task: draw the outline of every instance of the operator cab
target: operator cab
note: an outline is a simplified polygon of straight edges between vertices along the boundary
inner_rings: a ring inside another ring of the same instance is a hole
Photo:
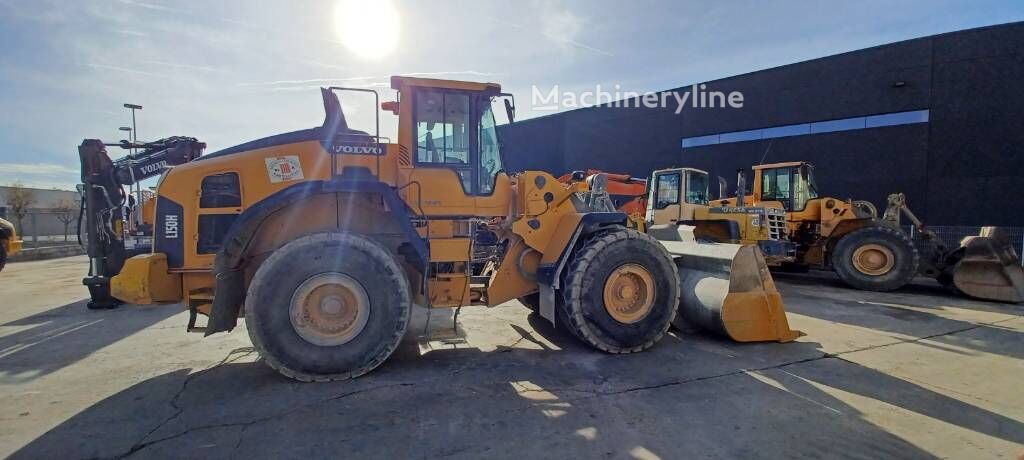
[[[651,224],[660,224],[693,219],[693,210],[695,206],[707,206],[709,202],[708,174],[704,171],[688,168],[678,168],[654,172],[649,192],[646,220]]]
[[[411,137],[414,150],[413,159],[417,167],[451,169],[458,175],[464,193],[468,196],[487,196],[494,192],[496,176],[504,170],[492,104],[496,99],[509,96],[501,92],[497,84],[447,81],[401,77],[393,77],[392,86],[399,90],[402,98],[401,105],[411,104]],[[510,104],[506,104],[510,123],[513,111]]]
[[[755,183],[755,193],[759,193],[760,197],[755,201],[779,201],[788,212],[804,210],[809,201],[819,197],[813,173],[813,165],[805,162],[790,162],[755,166],[755,182],[759,179],[761,183]]]

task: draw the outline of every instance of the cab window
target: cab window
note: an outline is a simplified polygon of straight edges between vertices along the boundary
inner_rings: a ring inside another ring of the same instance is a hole
[[[655,201],[657,209],[663,209],[671,205],[679,204],[680,181],[681,177],[679,172],[659,174],[656,180],[656,194]]]
[[[416,93],[416,108],[417,164],[433,164],[450,167],[457,172],[466,191],[472,190],[472,172],[470,150],[470,97],[466,95],[424,90]]]
[[[815,184],[813,174],[809,167],[801,167],[799,179],[796,182],[793,206],[793,210],[798,211],[805,209],[807,202],[812,199],[818,198],[818,195]]]
[[[762,200],[767,201],[778,201],[782,203],[784,208],[792,211],[791,188],[793,178],[794,168],[777,168],[764,171],[762,179]]]
[[[483,106],[480,112],[480,134],[478,142],[481,160],[480,177],[480,193],[486,195],[491,194],[494,188],[494,184],[497,174],[504,169],[500,153],[500,146],[496,128],[495,118],[491,108],[490,98],[481,98],[480,101]]]
[[[704,174],[687,173],[688,182],[687,183],[685,202],[690,204],[703,205],[708,205],[708,176]]]

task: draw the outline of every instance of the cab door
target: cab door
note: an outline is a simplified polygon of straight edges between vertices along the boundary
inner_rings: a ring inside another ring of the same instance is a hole
[[[696,220],[696,215],[697,209],[705,209],[709,206],[708,193],[708,174],[692,170],[685,170],[685,176],[684,190],[680,213],[679,220],[686,221]]]
[[[460,90],[419,87],[404,99],[411,103],[412,120],[409,124],[412,164],[408,174],[407,201],[415,208],[421,209],[424,215],[441,216],[507,216],[511,192],[510,179],[503,169],[490,95]]]
[[[681,219],[682,204],[681,195],[683,180],[682,170],[656,172],[652,180],[651,193],[648,203],[648,215],[646,220],[651,224],[674,224]]]
[[[413,166],[409,176],[410,203],[425,215],[445,215],[449,216],[472,215],[475,208],[473,184],[474,174],[474,149],[471,125],[471,95],[464,92],[425,88],[416,88],[410,96],[412,116],[411,130]]]

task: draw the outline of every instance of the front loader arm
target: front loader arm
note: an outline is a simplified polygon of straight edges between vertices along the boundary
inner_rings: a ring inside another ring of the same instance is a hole
[[[553,323],[555,319],[554,301],[561,273],[576,244],[588,235],[610,225],[626,225],[627,217],[625,213],[590,209],[586,197],[592,192],[586,180],[565,185],[546,172],[528,171],[517,176],[514,216],[518,216],[512,225],[512,232],[523,239],[524,244],[541,255],[536,274],[536,286],[540,294],[540,315]]]

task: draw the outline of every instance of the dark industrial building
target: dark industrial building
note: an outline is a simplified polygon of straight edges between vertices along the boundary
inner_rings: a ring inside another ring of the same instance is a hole
[[[883,210],[888,192],[906,192],[911,208],[930,225],[991,225],[1024,226],[1024,63],[1024,23],[1012,23],[909,40],[707,82],[707,91],[742,91],[744,108],[685,108],[677,115],[675,106],[652,108],[596,106],[518,122],[504,127],[503,140],[509,170],[540,169],[558,173],[589,168],[647,176],[654,169],[676,166],[696,167],[726,178],[734,190],[736,170],[760,163],[802,160],[812,161],[822,195],[870,200]],[[668,91],[688,91],[689,85]]]

